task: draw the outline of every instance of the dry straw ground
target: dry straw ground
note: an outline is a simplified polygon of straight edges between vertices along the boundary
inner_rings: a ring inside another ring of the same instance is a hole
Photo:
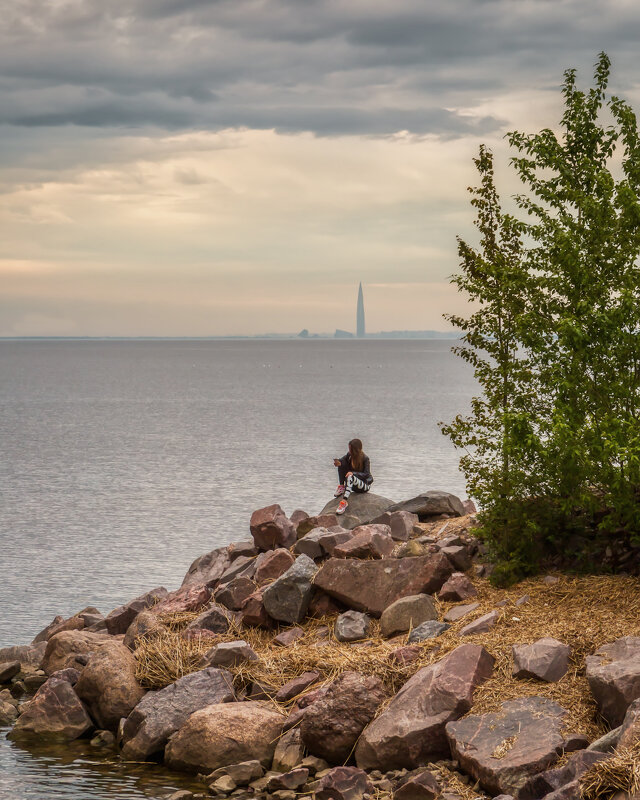
[[[486,580],[475,580],[480,608],[456,623],[440,637],[421,643],[419,658],[409,664],[397,663],[391,653],[407,641],[408,635],[390,640],[380,639],[376,622],[372,638],[362,643],[351,644],[339,643],[333,636],[333,619],[307,621],[304,636],[288,648],[272,645],[274,631],[235,628],[213,640],[185,640],[179,632],[195,615],[184,614],[162,619],[167,628],[162,634],[141,640],[136,651],[139,679],[148,688],[159,688],[194,670],[202,654],[217,642],[245,639],[259,655],[259,661],[242,664],[232,669],[236,687],[242,689],[254,681],[275,690],[303,672],[317,670],[326,682],[347,670],[376,675],[394,692],[419,669],[433,663],[462,643],[476,643],[485,646],[496,660],[493,677],[476,691],[473,714],[497,710],[504,701],[522,696],[539,695],[553,699],[568,710],[566,728],[595,738],[606,729],[596,710],[584,673],[584,658],[603,644],[625,635],[640,635],[640,583],[637,578],[610,576],[576,577],[560,576],[558,583],[548,586],[539,578],[525,581],[508,590],[494,589]],[[511,677],[513,644],[529,643],[546,636],[554,637],[570,645],[572,652],[569,672],[556,684]],[[460,629],[471,620],[493,609],[504,600],[497,626],[487,633],[464,637],[459,636]],[[527,594],[530,600],[516,607],[515,601]],[[453,604],[442,603],[439,609],[443,615]]]

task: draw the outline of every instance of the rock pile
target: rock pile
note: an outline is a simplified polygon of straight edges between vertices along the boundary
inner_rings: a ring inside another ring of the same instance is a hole
[[[251,515],[250,537],[200,556],[191,565],[179,590],[155,588],[104,616],[90,607],[68,618],[56,617],[29,645],[0,649],[0,725],[12,726],[8,736],[17,742],[43,738],[65,741],[96,734],[96,744],[118,747],[127,761],[162,760],[169,768],[202,774],[208,795],[293,800],[300,794],[330,800],[393,796],[400,800],[431,800],[441,794],[451,800],[470,782],[489,794],[509,795],[518,800],[580,800],[580,782],[595,765],[640,742],[640,636],[629,635],[602,642],[579,664],[567,642],[547,635],[517,639],[518,624],[533,603],[534,585],[518,599],[489,595],[477,578],[485,572],[482,545],[473,538],[473,521],[458,498],[442,492],[428,492],[398,505],[371,494],[352,497],[347,518],[336,518],[333,500],[315,517],[298,510],[289,519],[278,504],[259,509]],[[573,729],[569,709],[544,694],[550,684],[573,680],[577,669],[585,673],[596,709],[614,729],[601,739]],[[156,663],[152,674],[143,656],[155,642],[156,654],[166,638],[183,659],[170,675]],[[476,700],[495,675],[512,692],[500,706],[484,706]],[[500,630],[511,637],[498,660],[494,651]],[[551,599],[561,583],[553,577],[539,585]],[[574,754],[559,766],[560,757]]]

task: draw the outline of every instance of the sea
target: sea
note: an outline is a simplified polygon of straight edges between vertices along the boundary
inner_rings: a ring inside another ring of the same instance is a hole
[[[338,481],[333,459],[345,454],[349,438],[360,438],[371,461],[374,492],[397,502],[433,488],[467,496],[454,447],[438,425],[468,411],[476,386],[470,366],[452,353],[449,340],[254,340],[0,340],[0,647],[27,643],[58,614],[68,616],[90,605],[105,613],[155,586],[176,589],[194,558],[226,543],[250,538],[249,523],[252,510],[278,502],[288,514],[299,508],[317,514],[332,496]],[[102,755],[83,740],[72,745],[25,749],[6,740],[6,730],[0,729],[0,800],[96,800],[100,798],[162,798],[179,788],[194,788],[189,779],[156,767],[122,765],[114,755]]]

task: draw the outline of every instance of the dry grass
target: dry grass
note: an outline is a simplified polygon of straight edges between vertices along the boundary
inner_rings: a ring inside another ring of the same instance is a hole
[[[640,742],[631,748],[616,750],[610,758],[596,763],[580,778],[580,784],[582,795],[585,800],[599,800],[612,797],[616,792],[621,791],[633,796],[640,791]]]
[[[150,688],[160,688],[194,669],[201,654],[218,642],[245,639],[258,654],[261,660],[244,664],[233,669],[236,687],[241,688],[255,681],[276,690],[300,673],[317,670],[326,682],[347,669],[378,676],[393,693],[419,669],[436,661],[462,643],[482,644],[496,659],[493,677],[476,691],[473,713],[496,711],[504,701],[524,696],[540,695],[556,701],[568,710],[566,728],[595,738],[606,730],[599,718],[584,675],[584,658],[602,645],[625,635],[640,635],[640,581],[636,578],[609,576],[572,578],[563,576],[557,584],[548,587],[541,579],[530,579],[508,590],[494,589],[486,580],[475,580],[480,607],[473,613],[454,624],[441,637],[421,643],[419,659],[409,664],[399,664],[390,658],[391,652],[406,642],[408,635],[388,641],[379,638],[379,625],[374,624],[373,637],[365,643],[355,645],[337,642],[332,635],[333,619],[309,620],[304,625],[305,635],[289,648],[272,645],[274,632],[233,628],[226,634],[199,642],[182,639],[178,633],[196,614],[175,615],[162,620],[167,627],[166,633],[141,640],[136,653],[139,680]],[[557,684],[511,678],[511,645],[519,643],[529,643],[546,636],[554,637],[572,646],[569,672]],[[468,622],[493,608],[502,600],[508,601],[495,628],[487,633],[460,638],[459,631]],[[529,603],[516,607],[515,600],[526,594],[530,596]],[[453,604],[439,604],[443,615]]]

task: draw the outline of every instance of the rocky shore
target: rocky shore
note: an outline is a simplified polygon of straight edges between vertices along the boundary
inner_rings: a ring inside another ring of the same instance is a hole
[[[343,800],[390,797],[400,800],[470,800],[474,797],[508,795],[519,800],[569,800],[640,796],[640,595],[637,578],[626,576],[569,577],[556,572],[503,591],[490,586],[483,545],[474,537],[475,508],[444,492],[428,492],[400,504],[372,494],[351,496],[348,514],[338,519],[333,500],[316,517],[297,510],[288,518],[278,504],[257,510],[251,515],[250,537],[200,556],[191,564],[179,589],[154,588],[104,616],[96,608],[86,608],[69,618],[57,617],[29,644],[0,649],[0,726],[11,726],[8,736],[18,744],[89,737],[94,746],[117,751],[125,762],[164,762],[169,768],[200,775],[202,792],[176,791],[171,800],[193,797]]]

